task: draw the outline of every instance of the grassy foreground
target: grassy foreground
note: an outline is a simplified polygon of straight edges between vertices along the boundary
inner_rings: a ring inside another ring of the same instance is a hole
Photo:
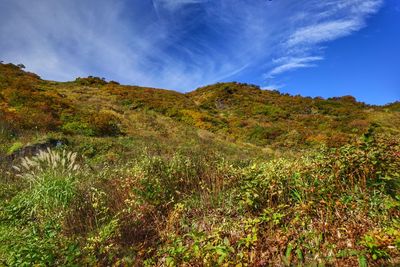
[[[357,141],[339,148],[323,148],[302,153],[301,157],[288,155],[269,160],[246,157],[239,159],[217,149],[192,146],[193,149],[178,147],[171,151],[142,147],[126,159],[99,163],[63,149],[43,151],[39,155],[24,159],[2,173],[0,192],[0,266],[48,266],[55,265],[78,266],[86,265],[111,266],[358,266],[400,265],[400,144],[398,139],[374,134],[370,131]]]
[[[186,94],[167,90],[121,85],[96,77],[80,78],[70,82],[47,81],[17,65],[0,63],[0,266],[343,266],[400,266],[400,102],[383,106],[373,106],[358,102],[350,96],[325,99],[296,96],[261,89],[257,86],[237,83],[224,83],[207,86]]]

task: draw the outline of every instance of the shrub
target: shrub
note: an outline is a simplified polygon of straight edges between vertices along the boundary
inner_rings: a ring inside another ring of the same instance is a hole
[[[107,111],[101,111],[97,114],[92,116],[92,120],[91,125],[92,126],[94,130],[96,135],[101,136],[116,136],[122,133],[119,127],[120,120],[112,113]]]
[[[283,134],[283,130],[276,126],[266,127],[262,127],[264,126],[256,125],[252,130],[249,135],[249,139],[255,143],[257,144],[261,144],[261,145],[270,143],[282,134]]]
[[[95,135],[95,131],[91,128],[89,124],[84,122],[72,121],[74,122],[67,122],[64,124],[63,124],[61,128],[63,132],[70,134],[78,134],[88,136],[93,136]]]
[[[280,118],[286,118],[288,117],[288,113],[276,106],[270,105],[256,105],[253,109],[253,113],[255,114],[259,114],[264,115],[271,119],[272,121],[277,120]]]
[[[14,153],[16,151],[23,147],[23,143],[22,143],[18,141],[16,143],[15,141],[9,149],[8,148],[7,154],[10,155]]]
[[[74,82],[80,85],[90,86],[95,85],[103,85],[107,84],[107,83],[104,78],[89,76],[86,78],[77,78]]]

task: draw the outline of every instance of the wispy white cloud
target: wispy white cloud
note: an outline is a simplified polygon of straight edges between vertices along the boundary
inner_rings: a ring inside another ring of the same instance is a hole
[[[270,70],[266,76],[268,78],[272,78],[276,75],[295,69],[301,68],[312,67],[317,66],[312,62],[323,60],[323,57],[319,56],[311,56],[307,57],[298,58],[292,57],[285,57],[274,60],[272,61],[278,65],[271,70]]]
[[[165,7],[169,9],[175,10],[175,9],[184,7],[185,5],[192,4],[196,4],[208,2],[210,0],[152,0],[153,2],[156,1]]]
[[[360,28],[360,21],[356,20],[348,19],[350,20],[334,20],[306,26],[295,31],[289,38],[287,42],[287,47],[294,47],[299,45],[303,45],[312,44],[329,41],[336,39],[340,37],[345,36],[356,30]]]
[[[286,39],[281,46],[282,51],[280,60],[272,60],[272,67],[264,77],[270,79],[277,75],[300,68],[315,67],[317,62],[325,59],[321,55],[321,44],[349,35],[365,26],[368,16],[378,11],[384,0],[331,0],[329,1],[319,1],[315,2],[311,1],[313,5],[292,17],[291,22],[297,25],[287,32]]]
[[[267,84],[261,87],[264,90],[270,90],[270,91],[274,90],[278,90],[286,86],[284,83],[270,83],[272,84]]]
[[[254,0],[160,0],[144,1],[140,0],[124,1],[92,0],[43,0],[39,1],[21,0],[16,1],[6,0],[0,2],[0,60],[25,63],[29,70],[35,71],[47,79],[70,80],[77,76],[96,75],[126,83],[183,90],[190,90],[198,86],[226,79],[232,79],[244,72],[265,73],[264,78],[271,78],[294,69],[315,66],[317,62],[323,59],[322,45],[328,42],[355,32],[364,26],[369,15],[377,12],[383,0],[311,0],[307,1],[285,0],[276,1]]]

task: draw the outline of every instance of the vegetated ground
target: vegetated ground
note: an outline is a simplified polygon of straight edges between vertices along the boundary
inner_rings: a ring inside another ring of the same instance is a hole
[[[400,108],[399,102],[384,106],[372,106],[360,103],[350,96],[327,99],[292,96],[274,91],[264,91],[253,85],[229,83],[211,85],[186,94],[166,90],[121,85],[95,77],[79,78],[72,82],[47,81],[12,64],[0,64],[0,266],[83,266],[358,266],[398,266],[400,262]],[[37,153],[46,146],[53,147]]]

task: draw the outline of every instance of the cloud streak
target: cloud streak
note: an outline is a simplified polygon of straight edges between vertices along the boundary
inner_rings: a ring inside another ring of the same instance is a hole
[[[163,5],[165,7],[169,9],[174,10],[184,7],[185,5],[196,4],[205,3],[209,1],[207,0],[152,0],[153,2],[156,1]]]
[[[286,57],[275,60],[273,62],[277,63],[277,66],[267,73],[266,77],[269,78],[274,78],[274,75],[275,76],[288,71],[300,68],[312,67],[317,66],[312,62],[323,60],[323,57],[319,56],[311,56],[307,57],[299,57],[301,58]]]
[[[29,69],[38,73],[47,79],[70,80],[78,76],[97,75],[127,83],[175,89],[186,91],[202,85],[228,79],[233,80],[245,71],[264,74],[259,79],[269,79],[295,69],[315,66],[318,61],[323,60],[323,52],[320,47],[328,42],[350,34],[365,26],[367,18],[379,10],[383,0],[335,0],[319,1],[315,0],[303,1],[285,0],[268,2],[264,0],[154,0],[146,1],[138,0],[128,1],[84,0],[44,0],[34,3],[28,0],[5,0],[0,3],[0,60],[24,63]]]

